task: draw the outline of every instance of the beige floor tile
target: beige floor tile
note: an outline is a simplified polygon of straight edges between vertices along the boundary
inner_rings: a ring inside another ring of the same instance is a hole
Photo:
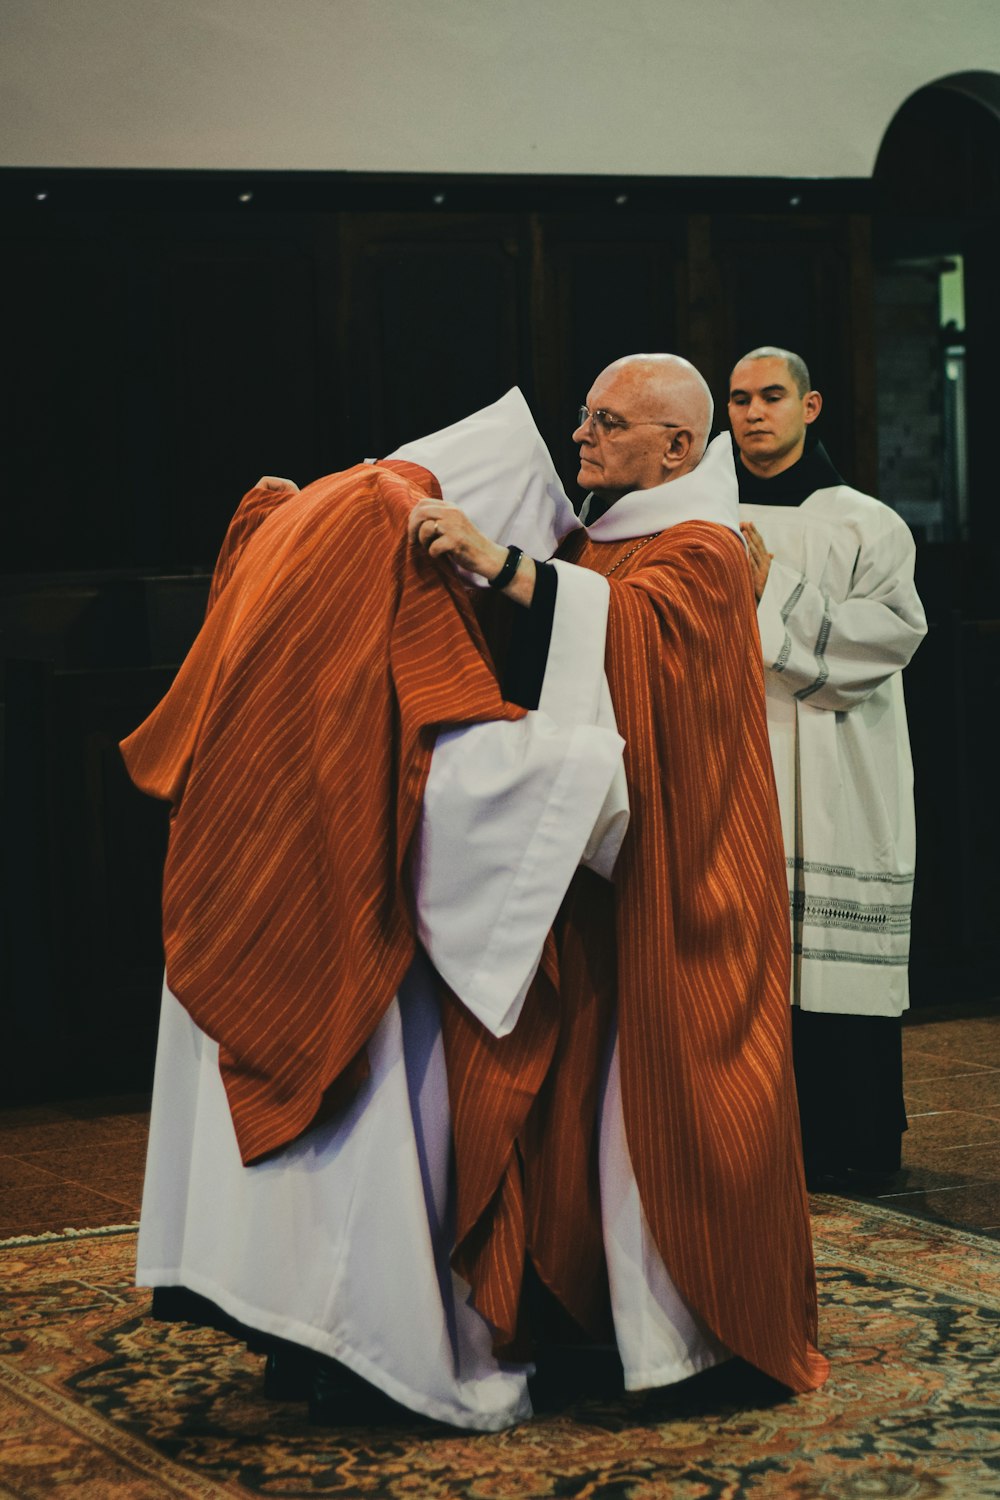
[[[931,1078],[903,1084],[908,1112],[920,1113],[929,1110],[954,1110],[1000,1117],[1000,1069],[946,1077]]]

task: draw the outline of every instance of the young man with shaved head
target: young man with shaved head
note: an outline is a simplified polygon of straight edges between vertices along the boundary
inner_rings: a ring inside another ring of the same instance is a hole
[[[586,526],[576,523],[519,392],[382,460],[306,487],[260,485],[245,499],[222,552],[206,624],[166,701],[123,747],[135,780],[176,803],[165,887],[167,976],[140,1250],[143,1284],[195,1292],[247,1328],[322,1356],[334,1420],[348,1409],[333,1361],[414,1410],[462,1427],[496,1429],[529,1415],[528,1365],[551,1323],[617,1346],[629,1390],[669,1385],[736,1355],[798,1393],[822,1384],[827,1363],[817,1351],[815,1281],[792,1075],[787,1001],[789,949],[780,829],[768,746],[761,655],[728,437],[708,446],[713,406],[704,380],[685,359],[659,353],[616,360],[592,385],[577,428]],[[343,537],[365,530],[368,567],[344,571]],[[480,588],[489,652],[454,567]]]
[[[801,357],[790,351],[765,345],[739,360],[730,377],[729,416],[737,449],[742,528],[747,541],[766,669],[768,721],[781,809],[793,937],[792,1000],[795,1061],[807,1172],[816,1186],[870,1181],[898,1168],[906,1120],[902,1094],[901,1015],[907,1004],[907,965],[915,844],[912,775],[901,675],[927,628],[913,582],[914,546],[907,526],[890,508],[846,485],[813,432],[823,402]]]

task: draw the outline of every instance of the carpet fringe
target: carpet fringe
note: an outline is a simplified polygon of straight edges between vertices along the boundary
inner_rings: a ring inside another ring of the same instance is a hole
[[[139,1227],[138,1221],[133,1223],[86,1228],[77,1228],[67,1227],[60,1231],[50,1231],[13,1237],[0,1240],[0,1250],[80,1239],[108,1237],[136,1233]]]

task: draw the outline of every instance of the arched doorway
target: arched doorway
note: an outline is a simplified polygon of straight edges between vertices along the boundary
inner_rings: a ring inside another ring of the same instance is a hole
[[[880,476],[883,488],[928,543],[971,541],[996,557],[995,488],[989,388],[1000,325],[1000,74],[963,72],[931,83],[910,96],[896,113],[883,138],[874,173],[874,243],[877,277],[880,414]],[[914,395],[929,389],[929,411],[915,410]],[[893,441],[909,455],[894,469]],[[987,577],[969,579],[979,597]]]
[[[995,788],[1000,666],[1000,552],[994,383],[1000,335],[1000,75],[972,71],[942,78],[919,89],[902,104],[886,130],[875,167],[873,215],[880,496],[899,510],[918,537],[918,582],[931,629],[906,678],[916,776],[919,848],[912,972],[916,999],[925,1001],[992,996],[1000,990],[1000,944],[995,937],[1000,885],[995,853],[1000,833],[1000,803]]]

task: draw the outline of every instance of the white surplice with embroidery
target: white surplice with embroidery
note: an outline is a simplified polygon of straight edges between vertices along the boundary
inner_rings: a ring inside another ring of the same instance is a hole
[[[754,523],[774,557],[757,611],[766,670],[768,723],[782,818],[793,932],[793,1002],[812,1012],[898,1016],[908,1004],[907,967],[915,857],[913,776],[901,674],[926,632],[925,616],[913,583],[914,543],[905,522],[888,506],[845,485],[816,490],[799,506],[740,505],[740,518]]]

